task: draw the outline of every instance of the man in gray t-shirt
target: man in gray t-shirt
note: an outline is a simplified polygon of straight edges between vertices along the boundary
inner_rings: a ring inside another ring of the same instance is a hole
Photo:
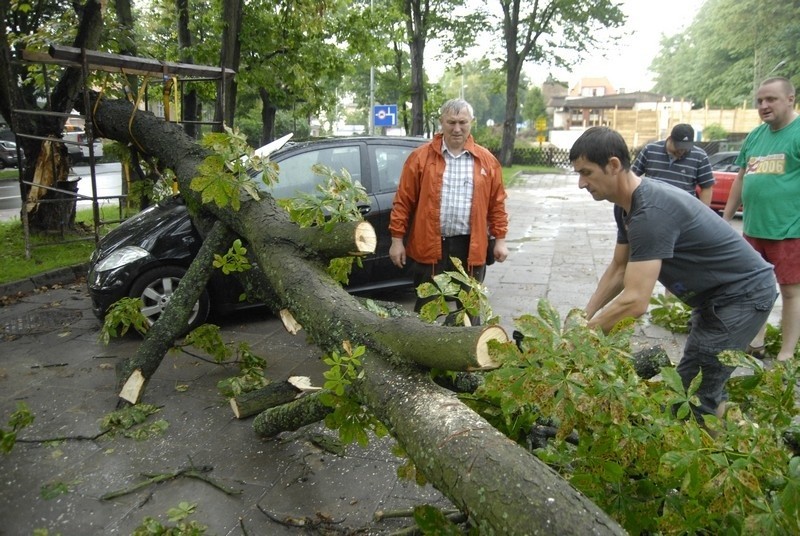
[[[645,315],[656,281],[661,282],[667,289],[693,308],[690,332],[677,370],[686,389],[700,370],[704,374],[697,395],[701,402],[694,414],[702,421],[702,414],[715,414],[722,410],[727,397],[724,387],[734,368],[720,364],[717,355],[724,350],[744,350],[767,319],[777,294],[772,267],[726,222],[696,199],[674,188],[654,180],[637,176],[631,169],[630,152],[624,140],[617,132],[605,127],[592,127],[580,136],[570,151],[570,159],[579,177],[579,187],[588,191],[595,200],[607,200],[614,203],[618,229],[618,238],[613,257],[586,307],[589,324],[608,333],[621,319]]]

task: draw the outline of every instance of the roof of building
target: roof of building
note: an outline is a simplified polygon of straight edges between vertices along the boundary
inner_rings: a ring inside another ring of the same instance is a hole
[[[616,90],[607,77],[584,77],[579,82],[574,85],[570,91],[570,96],[580,96],[584,88],[596,88],[600,87],[604,88],[605,94],[615,94]]]
[[[559,108],[582,109],[586,108],[603,109],[617,108],[626,109],[632,109],[637,103],[652,103],[673,100],[673,97],[653,92],[645,92],[641,91],[629,93],[587,97],[559,96],[552,97],[548,103],[549,107]]]

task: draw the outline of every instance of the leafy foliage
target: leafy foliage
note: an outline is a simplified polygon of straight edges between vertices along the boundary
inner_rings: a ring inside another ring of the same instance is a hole
[[[693,21],[683,32],[668,38],[662,38],[660,52],[650,65],[650,70],[656,74],[656,91],[671,95],[684,97],[697,103],[707,103],[713,107],[752,106],[756,84],[769,76],[790,76],[796,85],[800,82],[797,55],[794,45],[800,37],[800,29],[794,22],[800,14],[800,6],[793,3],[765,7],[757,0],[708,0],[703,3]]]
[[[344,354],[334,351],[322,361],[331,368],[324,373],[325,381],[324,388],[331,392],[322,395],[322,401],[325,405],[334,409],[333,413],[328,414],[325,419],[325,424],[329,429],[338,430],[340,439],[346,444],[356,441],[362,446],[366,446],[368,442],[367,430],[371,430],[377,437],[384,437],[388,432],[383,424],[365,407],[360,404],[352,395],[351,386],[360,379],[362,374],[360,357],[365,353],[365,346],[359,346],[353,347],[349,341],[343,341]]]
[[[207,527],[194,520],[186,520],[189,516],[195,513],[197,504],[181,501],[178,506],[167,510],[168,521],[176,524],[173,526],[165,525],[156,519],[148,516],[143,521],[133,532],[133,536],[200,536],[206,533]]]
[[[137,405],[128,406],[110,413],[103,417],[100,426],[101,430],[108,433],[108,435],[113,436],[120,434],[126,437],[138,440],[143,440],[162,433],[168,428],[168,423],[164,420],[158,420],[146,426],[143,426],[150,416],[157,413],[161,410],[156,406],[148,404],[135,404]]]
[[[713,124],[706,125],[702,132],[703,139],[706,141],[727,139],[728,135],[728,131],[721,125],[717,123],[711,123]]]
[[[651,321],[655,324],[665,328],[674,333],[688,333],[691,316],[691,308],[673,295],[668,295],[660,294],[650,298],[651,307],[649,313]]]
[[[486,374],[485,383],[474,394],[461,397],[511,438],[524,444],[531,423],[545,421],[557,428],[556,438],[535,453],[634,534],[651,533],[763,534],[796,533],[800,527],[800,504],[796,500],[800,484],[798,462],[781,438],[798,411],[794,403],[797,366],[777,366],[767,371],[743,352],[725,352],[719,357],[725,364],[750,368],[750,374],[729,380],[730,399],[725,420],[706,415],[704,426],[697,422],[689,408],[699,384],[700,375],[685,390],[674,368],[663,368],[660,379],[645,381],[635,375],[629,357],[630,328],[618,329],[608,336],[587,327],[579,310],[571,312],[563,324],[548,302],[539,301],[538,316],[526,315],[516,321],[524,337],[520,349],[511,342],[496,349],[501,368]],[[579,441],[567,440],[575,433]]]
[[[209,133],[203,139],[201,144],[213,152],[197,168],[199,175],[191,180],[191,189],[200,193],[203,204],[214,203],[221,208],[229,206],[234,210],[239,210],[243,191],[254,200],[260,199],[257,183],[252,177],[264,168],[260,157],[254,155],[253,149],[247,143],[246,136],[226,126],[224,133]],[[270,184],[274,182],[276,174],[268,172],[271,168],[267,167],[263,176],[264,183]]]
[[[144,335],[149,329],[149,324],[142,312],[143,303],[140,298],[130,298],[126,297],[119,300],[110,306],[107,312],[99,334],[99,340],[104,344],[109,344],[111,338],[124,337],[131,327],[139,334]]]
[[[69,486],[66,482],[58,481],[57,482],[53,482],[42,485],[40,489],[40,497],[45,500],[51,500],[65,494],[69,493]]]
[[[323,181],[315,187],[315,193],[302,193],[297,197],[279,200],[278,204],[287,210],[291,220],[302,227],[320,226],[328,232],[337,223],[364,220],[358,206],[369,201],[366,191],[361,184],[353,180],[349,172],[343,167],[338,173],[326,166],[317,164],[311,167],[314,173],[323,177]],[[331,260],[327,269],[332,278],[343,284],[348,284],[353,262],[362,267],[361,259],[357,257],[346,257]]]
[[[782,344],[782,333],[780,328],[768,323],[766,328],[765,339],[765,344],[766,354],[769,356],[776,356],[780,351]],[[795,359],[800,359],[800,343],[798,343],[794,351],[794,355]]]
[[[441,510],[429,505],[422,505],[414,508],[414,521],[423,534],[435,534],[439,536],[463,536],[464,532],[454,523],[448,519]],[[467,534],[478,534],[477,528]]]
[[[239,344],[238,351],[239,375],[219,381],[217,385],[218,390],[225,396],[231,397],[258,389],[267,385],[270,381],[265,377],[264,370],[266,367],[266,360],[252,352],[249,344],[243,342]]]
[[[467,274],[460,259],[451,256],[451,261],[456,268],[456,271],[446,271],[435,276],[432,283],[423,283],[417,289],[417,293],[420,298],[433,298],[421,308],[419,315],[422,319],[431,322],[444,315],[448,315],[455,325],[468,325],[469,318],[477,318],[483,323],[493,324],[499,320],[493,314],[488,299],[488,290],[484,285]],[[452,311],[449,304],[456,299],[462,306]]]
[[[17,433],[34,422],[34,416],[25,402],[18,401],[16,411],[12,413],[7,424],[8,428],[0,428],[0,450],[5,454],[10,453],[16,441]]]
[[[221,270],[226,275],[233,273],[243,272],[249,270],[251,266],[246,256],[248,250],[242,244],[242,240],[237,238],[224,256],[216,254],[214,256],[213,266]]]

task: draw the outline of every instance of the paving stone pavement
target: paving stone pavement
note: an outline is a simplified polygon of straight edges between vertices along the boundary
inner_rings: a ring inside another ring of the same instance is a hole
[[[342,457],[320,448],[319,434],[333,435],[320,424],[264,441],[252,432],[252,419],[237,420],[216,387],[217,382],[236,373],[231,367],[222,367],[182,354],[168,354],[147,388],[145,402],[162,408],[157,417],[169,424],[162,434],[146,440],[99,436],[99,421],[116,407],[115,364],[134,354],[140,340],[132,335],[103,346],[98,340],[99,324],[92,314],[84,282],[77,281],[34,292],[26,282],[24,296],[0,308],[0,427],[5,427],[18,402],[26,402],[36,420],[19,434],[19,440],[10,454],[0,454],[0,535],[30,534],[36,529],[47,529],[50,535],[130,534],[148,515],[166,523],[166,511],[184,501],[198,505],[191,518],[208,527],[207,535],[276,535],[301,533],[284,523],[305,520],[307,534],[342,534],[362,528],[361,534],[385,534],[407,525],[407,519],[373,519],[377,511],[406,509],[423,502],[446,508],[450,502],[430,486],[420,487],[395,476],[403,461],[391,453],[391,439],[373,440],[366,449],[350,445]],[[611,204],[596,201],[578,189],[575,174],[522,175],[509,190],[510,258],[489,268],[486,281],[495,312],[510,335],[516,316],[535,312],[538,299],[547,298],[563,317],[571,308],[584,306],[611,256],[615,235]],[[306,344],[303,336],[288,335],[275,317],[261,309],[250,309],[219,320],[225,341],[247,341],[268,363],[267,376],[279,381],[293,375],[308,375],[318,386],[323,380],[319,350]],[[198,479],[176,478],[107,501],[101,496],[143,482],[143,474],[171,473],[190,466],[209,468],[205,476],[238,493],[230,495]],[[643,321],[637,328],[634,345],[663,344],[674,361],[680,356],[682,338]],[[407,290],[377,296],[411,306],[414,296]]]

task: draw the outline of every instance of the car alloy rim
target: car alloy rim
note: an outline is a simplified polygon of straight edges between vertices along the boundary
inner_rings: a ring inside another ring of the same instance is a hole
[[[154,281],[147,286],[142,293],[141,298],[143,305],[141,310],[150,325],[152,326],[165,309],[171,298],[175,289],[180,281],[180,279],[175,277],[163,277]],[[200,305],[196,301],[192,308],[191,314],[188,323],[190,324],[196,319]]]

